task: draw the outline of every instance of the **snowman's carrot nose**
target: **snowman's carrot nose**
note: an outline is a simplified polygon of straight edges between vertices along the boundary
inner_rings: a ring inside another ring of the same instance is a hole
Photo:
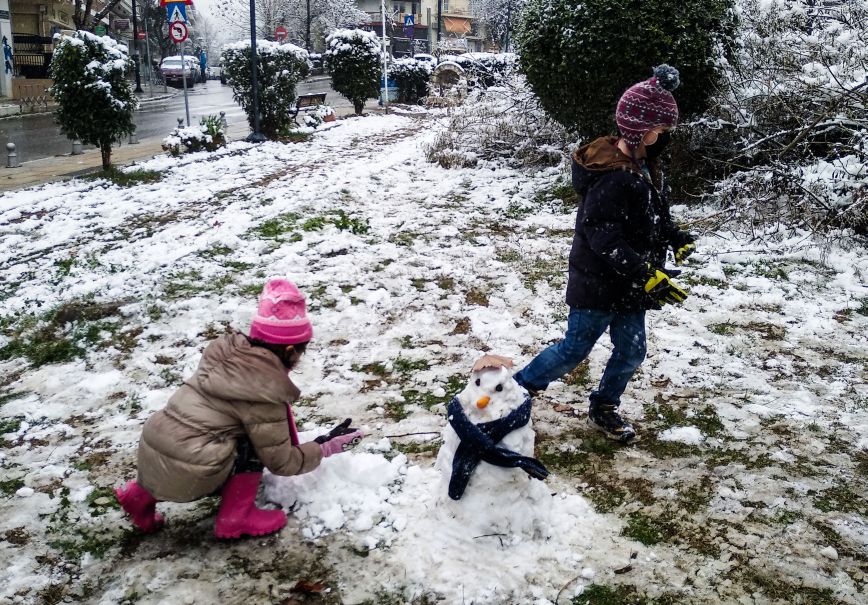
[[[483,409],[488,405],[490,401],[490,397],[486,395],[486,396],[481,397],[476,403],[476,404],[479,409]]]

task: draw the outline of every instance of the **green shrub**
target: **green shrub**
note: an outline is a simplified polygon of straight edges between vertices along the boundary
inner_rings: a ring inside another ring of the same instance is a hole
[[[325,54],[326,66],[332,77],[332,88],[353,103],[356,115],[361,115],[366,99],[376,97],[379,91],[381,50],[380,42],[375,33],[356,29],[354,30],[336,30],[326,38],[328,48]]]
[[[260,132],[271,140],[277,138],[280,132],[288,129],[293,122],[291,113],[295,104],[297,83],[309,74],[310,68],[307,51],[290,44],[281,44],[264,40],[257,40],[257,81],[259,93]],[[233,97],[246,112],[249,124],[253,129],[254,121],[252,102],[253,92],[251,73],[252,54],[249,40],[224,46],[221,55],[227,81],[233,90]]]
[[[666,63],[680,70],[682,86],[675,93],[682,116],[694,115],[704,110],[720,76],[717,64],[722,52],[730,53],[735,27],[734,0],[630,0],[614,4],[611,0],[530,0],[523,13],[517,37],[521,68],[545,110],[563,125],[587,138],[614,132],[614,110],[621,95],[629,86],[652,76],[652,66]]]
[[[398,89],[398,101],[404,103],[418,103],[427,93],[427,87],[431,72],[431,67],[429,63],[412,59],[398,59],[389,70],[389,77],[396,82]]]
[[[49,91],[59,105],[55,114],[61,130],[69,139],[79,139],[84,143],[98,146],[101,152],[103,169],[108,169],[111,163],[111,146],[135,131],[133,116],[137,102],[126,74],[133,66],[124,45],[106,37],[100,37],[85,31],[77,31],[70,35],[59,36],[49,69],[49,75],[54,81]]]
[[[225,134],[220,116],[211,115],[202,117],[198,126],[184,127],[176,127],[162,142],[162,148],[174,156],[200,151],[214,151],[226,144]]]

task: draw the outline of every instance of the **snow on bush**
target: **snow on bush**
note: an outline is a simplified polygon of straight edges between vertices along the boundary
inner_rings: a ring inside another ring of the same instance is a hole
[[[308,54],[305,50],[291,44],[282,44],[265,40],[257,40],[257,76],[259,93],[260,131],[267,137],[273,139],[292,126],[297,83],[309,74],[310,68]],[[221,53],[223,66],[227,81],[232,88],[235,101],[239,103],[247,114],[249,125],[253,127],[252,87],[251,72],[252,54],[249,39],[224,46]]]
[[[480,160],[504,162],[512,166],[556,165],[562,161],[569,139],[566,131],[541,108],[538,99],[529,89],[523,76],[514,74],[500,86],[472,92],[464,105],[456,109],[449,119],[446,127],[425,150],[427,159],[447,168],[456,167],[475,166]]]
[[[132,116],[138,104],[126,75],[133,65],[125,46],[106,36],[100,37],[85,31],[77,31],[70,35],[55,35],[56,44],[49,69],[50,76],[54,81],[49,91],[59,105],[56,116],[62,132],[71,139],[80,139],[83,143],[97,145],[101,151],[103,169],[110,167],[112,145],[136,131]]]
[[[222,122],[218,116],[203,116],[199,125],[188,127],[176,127],[162,142],[162,148],[174,156],[200,151],[213,151],[222,146],[226,143]]]
[[[740,0],[739,13],[741,23],[737,62],[727,68],[727,81],[714,112],[693,128],[693,146],[715,160],[718,175],[726,178],[716,184],[714,197],[725,206],[734,206],[738,217],[749,223],[781,222],[816,229],[832,227],[852,227],[868,233],[868,67],[868,2],[862,0],[819,2],[812,0]]]
[[[335,116],[334,111],[329,105],[319,105],[311,112],[305,114],[303,118],[304,126],[314,129],[318,127],[330,116]]]
[[[432,67],[430,63],[409,58],[396,60],[389,70],[389,78],[397,83],[398,91],[398,101],[404,103],[417,103],[426,95]]]
[[[339,29],[331,33],[326,39],[327,49],[325,53],[326,66],[332,78],[332,88],[353,103],[355,114],[361,115],[366,99],[377,97],[379,91],[381,51],[380,41],[375,33],[357,29],[351,30]]]

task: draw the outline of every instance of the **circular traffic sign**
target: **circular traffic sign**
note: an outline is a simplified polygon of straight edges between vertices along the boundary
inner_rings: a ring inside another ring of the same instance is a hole
[[[188,38],[188,28],[183,22],[177,21],[179,22],[174,22],[169,25],[169,37],[176,43],[182,43]]]
[[[281,25],[276,28],[275,33],[275,37],[278,42],[282,42],[287,38],[288,32],[285,27]]]

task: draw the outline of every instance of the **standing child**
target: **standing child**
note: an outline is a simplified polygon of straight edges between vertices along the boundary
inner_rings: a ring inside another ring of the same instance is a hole
[[[678,122],[678,108],[672,92],[680,82],[678,70],[663,64],[654,69],[654,77],[631,86],[618,101],[615,118],[621,137],[601,137],[579,149],[572,157],[573,188],[584,198],[578,210],[570,256],[566,301],[570,308],[565,337],[541,352],[513,378],[531,393],[539,392],[584,361],[601,335],[608,329],[613,347],[598,388],[590,394],[589,422],[611,438],[626,443],[637,437],[632,425],[619,415],[620,399],[636,369],[642,364],[646,354],[645,311],[660,308],[665,304],[681,304],[688,293],[671,280],[664,267],[668,248],[672,248],[676,262],[680,263],[695,250],[694,236],[677,228],[671,217],[666,199],[661,193],[662,176],[659,161]]]
[[[300,443],[290,406],[301,394],[287,374],[297,364],[313,334],[302,293],[288,280],[276,279],[267,283],[259,300],[259,306],[247,336],[238,332],[221,336],[206,347],[196,372],[173,394],[166,407],[150,417],[144,426],[138,452],[138,478],[116,490],[117,499],[136,527],[145,532],[157,531],[164,521],[154,508],[159,501],[188,502],[219,492],[222,498],[214,527],[217,538],[235,538],[275,533],[287,523],[283,510],[260,510],[254,505],[263,467],[276,475],[289,476],[310,472],[319,466],[321,459],[353,447],[364,434],[349,426],[349,419],[312,442]]]

